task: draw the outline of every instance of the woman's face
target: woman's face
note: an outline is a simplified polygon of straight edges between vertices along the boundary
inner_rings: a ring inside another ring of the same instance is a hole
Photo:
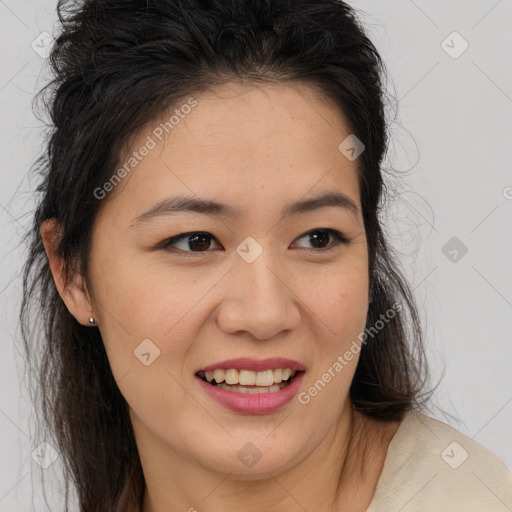
[[[164,120],[177,115],[165,140],[158,139],[160,120],[143,132],[119,167],[133,158],[127,172],[103,206],[94,226],[90,273],[93,309],[117,383],[129,406],[141,458],[154,464],[179,461],[180,467],[195,466],[249,480],[272,471],[274,475],[301,462],[336,431],[350,409],[348,394],[358,357],[354,342],[364,329],[368,305],[368,260],[355,161],[346,157],[338,147],[350,134],[334,107],[306,87],[276,86],[247,87],[232,83],[195,97],[193,108],[177,106]],[[288,368],[296,372],[290,383],[284,387],[276,382],[289,374]],[[202,380],[213,375],[222,385],[215,386]],[[241,381],[254,386],[223,388]],[[184,234],[190,235],[167,244],[169,239]],[[169,201],[152,213],[147,213],[163,201]],[[331,200],[312,201],[330,194]],[[348,350],[354,355],[351,360],[343,356]],[[178,210],[179,204],[195,207]],[[336,232],[349,241],[339,241]]]

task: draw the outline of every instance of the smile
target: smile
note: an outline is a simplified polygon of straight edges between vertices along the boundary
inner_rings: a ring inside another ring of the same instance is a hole
[[[289,385],[298,371],[287,368],[279,368],[260,371],[254,371],[242,369],[219,369],[198,372],[198,377],[210,384],[228,391],[237,393],[248,394],[275,393]]]
[[[268,414],[278,412],[292,401],[294,397],[298,394],[305,371],[304,365],[294,360],[283,358],[270,358],[263,360],[259,360],[251,358],[240,358],[227,361],[218,362],[198,370],[195,374],[197,384],[204,395],[224,408],[237,413],[246,414]]]

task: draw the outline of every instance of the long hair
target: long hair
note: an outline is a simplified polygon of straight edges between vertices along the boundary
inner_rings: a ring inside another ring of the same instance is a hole
[[[381,169],[388,143],[388,125],[385,113],[385,66],[353,9],[340,0],[59,0],[58,9],[60,31],[49,59],[53,79],[39,93],[51,121],[45,150],[32,168],[40,180],[33,224],[26,236],[28,252],[23,274],[23,298],[20,314],[22,338],[30,371],[36,380],[34,401],[38,403],[39,428],[46,430],[46,439],[53,439],[64,460],[67,512],[69,485],[74,484],[82,512],[139,511],[142,505],[145,483],[126,403],[113,377],[99,330],[81,325],[68,311],[55,287],[39,229],[43,221],[54,217],[62,228],[57,249],[68,277],[77,271],[87,280],[92,226],[102,203],[94,194],[112,175],[130,141],[145,126],[188,97],[234,80],[250,83],[309,84],[335,104],[352,132],[366,147],[356,162],[368,248],[371,301],[366,324],[370,336],[361,346],[360,357],[349,394],[355,408],[376,419],[399,420],[408,409],[422,407],[428,376],[422,330],[411,290],[403,277],[379,220],[386,190]],[[396,314],[382,322],[382,315],[392,309]],[[380,319],[382,328],[374,329]]]

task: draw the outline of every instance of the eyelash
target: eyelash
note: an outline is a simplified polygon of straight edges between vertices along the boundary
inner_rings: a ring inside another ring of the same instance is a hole
[[[304,249],[307,251],[315,253],[326,253],[332,251],[340,244],[348,244],[350,241],[340,232],[336,230],[327,228],[319,228],[307,232],[300,236],[298,240],[302,239],[314,233],[325,233],[331,235],[337,243],[332,247],[325,249]],[[190,232],[181,234],[170,238],[159,244],[158,248],[166,250],[171,250],[171,245],[190,238],[194,235],[200,235],[208,237],[215,240],[220,245],[214,236],[206,232],[200,231]],[[175,252],[188,253],[199,253],[212,252],[207,249],[203,251],[189,251],[174,248]]]

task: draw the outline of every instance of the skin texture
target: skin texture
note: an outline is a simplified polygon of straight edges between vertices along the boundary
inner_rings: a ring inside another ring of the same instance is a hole
[[[350,134],[339,112],[324,97],[303,85],[244,85],[232,82],[195,97],[198,103],[113,191],[113,196],[103,204],[95,223],[87,283],[78,275],[67,285],[62,278],[62,263],[54,253],[54,222],[46,222],[41,230],[58,290],[72,315],[85,326],[93,315],[104,341],[112,371],[128,403],[147,485],[143,512],[178,510],[218,511],[339,510],[363,511],[371,500],[390,441],[399,423],[376,422],[353,410],[348,394],[357,363],[358,354],[305,406],[295,398],[278,412],[261,415],[234,413],[211,399],[200,387],[194,372],[210,364],[237,357],[285,357],[299,361],[307,368],[299,391],[305,391],[316,382],[364,330],[368,304],[368,256],[355,163],[338,151],[339,144]],[[139,222],[132,220],[160,200],[175,195],[217,200],[241,210],[239,218],[217,217],[196,213],[174,213]],[[283,218],[280,210],[289,203],[314,197],[325,191],[342,192],[355,202],[359,212],[333,206]],[[169,237],[196,231],[209,232],[205,251],[186,238],[171,248],[155,248]],[[250,235],[264,251],[253,263],[247,263],[235,250]],[[147,367],[133,353],[145,338],[157,346],[161,354]],[[236,455],[248,441],[258,448],[262,458],[252,467],[245,467]],[[331,236],[316,243],[306,235],[319,229],[337,229],[350,240],[346,245]],[[147,127],[129,150],[140,148],[154,127]]]

